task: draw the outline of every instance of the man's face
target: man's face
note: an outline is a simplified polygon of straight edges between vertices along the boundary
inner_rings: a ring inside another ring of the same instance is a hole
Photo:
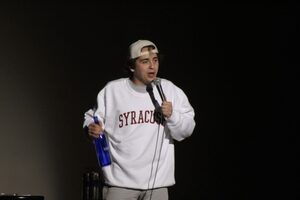
[[[146,47],[142,49],[142,56],[141,56],[136,60],[135,64],[135,68],[133,74],[133,82],[139,85],[146,85],[148,84],[156,78],[159,66],[159,62],[158,58],[157,53],[153,53],[148,47]]]

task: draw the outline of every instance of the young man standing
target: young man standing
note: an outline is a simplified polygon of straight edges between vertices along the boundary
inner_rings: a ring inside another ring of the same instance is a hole
[[[194,117],[195,113],[184,92],[172,82],[166,79],[156,77],[159,70],[160,56],[157,46],[152,42],[148,40],[138,40],[130,45],[129,49],[128,70],[130,73],[129,77],[110,81],[101,89],[97,96],[97,108],[89,110],[85,114],[84,127],[87,127],[88,135],[93,138],[97,138],[102,131],[105,134],[108,141],[112,164],[102,167],[104,178],[103,199],[110,200],[168,200],[168,187],[175,184],[174,170],[175,166],[174,155],[174,140],[180,141],[190,136],[193,132],[195,125]],[[93,116],[97,116],[101,123],[94,123]]]

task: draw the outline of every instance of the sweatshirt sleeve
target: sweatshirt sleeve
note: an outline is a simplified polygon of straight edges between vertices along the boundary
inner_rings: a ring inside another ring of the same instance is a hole
[[[104,107],[105,95],[105,88],[104,88],[98,93],[97,98],[97,105],[93,109],[89,109],[89,110],[85,112],[84,117],[83,128],[87,127],[88,126],[92,123],[94,123],[94,116],[98,117],[98,120],[102,122],[102,127],[104,124],[103,125],[104,118],[105,106]]]
[[[195,116],[194,110],[189,101],[186,95],[180,88],[176,87],[175,88],[175,93],[172,104],[173,106],[173,112],[171,116],[171,117],[166,120],[168,129],[169,129],[171,135],[175,140],[180,141],[190,136],[193,132],[196,124],[194,118],[194,114]]]
[[[83,128],[87,127],[88,125],[89,127],[89,124],[93,123],[93,118],[94,110],[92,109],[90,109],[84,113],[84,117]]]

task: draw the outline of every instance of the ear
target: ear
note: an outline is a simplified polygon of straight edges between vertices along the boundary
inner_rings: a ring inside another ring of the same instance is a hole
[[[136,71],[135,70],[135,66],[133,64],[129,66],[129,70],[132,72]]]

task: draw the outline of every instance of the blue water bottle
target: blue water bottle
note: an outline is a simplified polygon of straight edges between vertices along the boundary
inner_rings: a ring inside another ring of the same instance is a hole
[[[102,167],[103,167],[107,166],[111,164],[111,160],[110,156],[109,147],[106,138],[105,134],[102,132],[98,138],[94,138],[93,142],[94,142],[97,155],[99,165]],[[100,124],[97,116],[94,116],[93,118],[95,123],[98,124]]]

